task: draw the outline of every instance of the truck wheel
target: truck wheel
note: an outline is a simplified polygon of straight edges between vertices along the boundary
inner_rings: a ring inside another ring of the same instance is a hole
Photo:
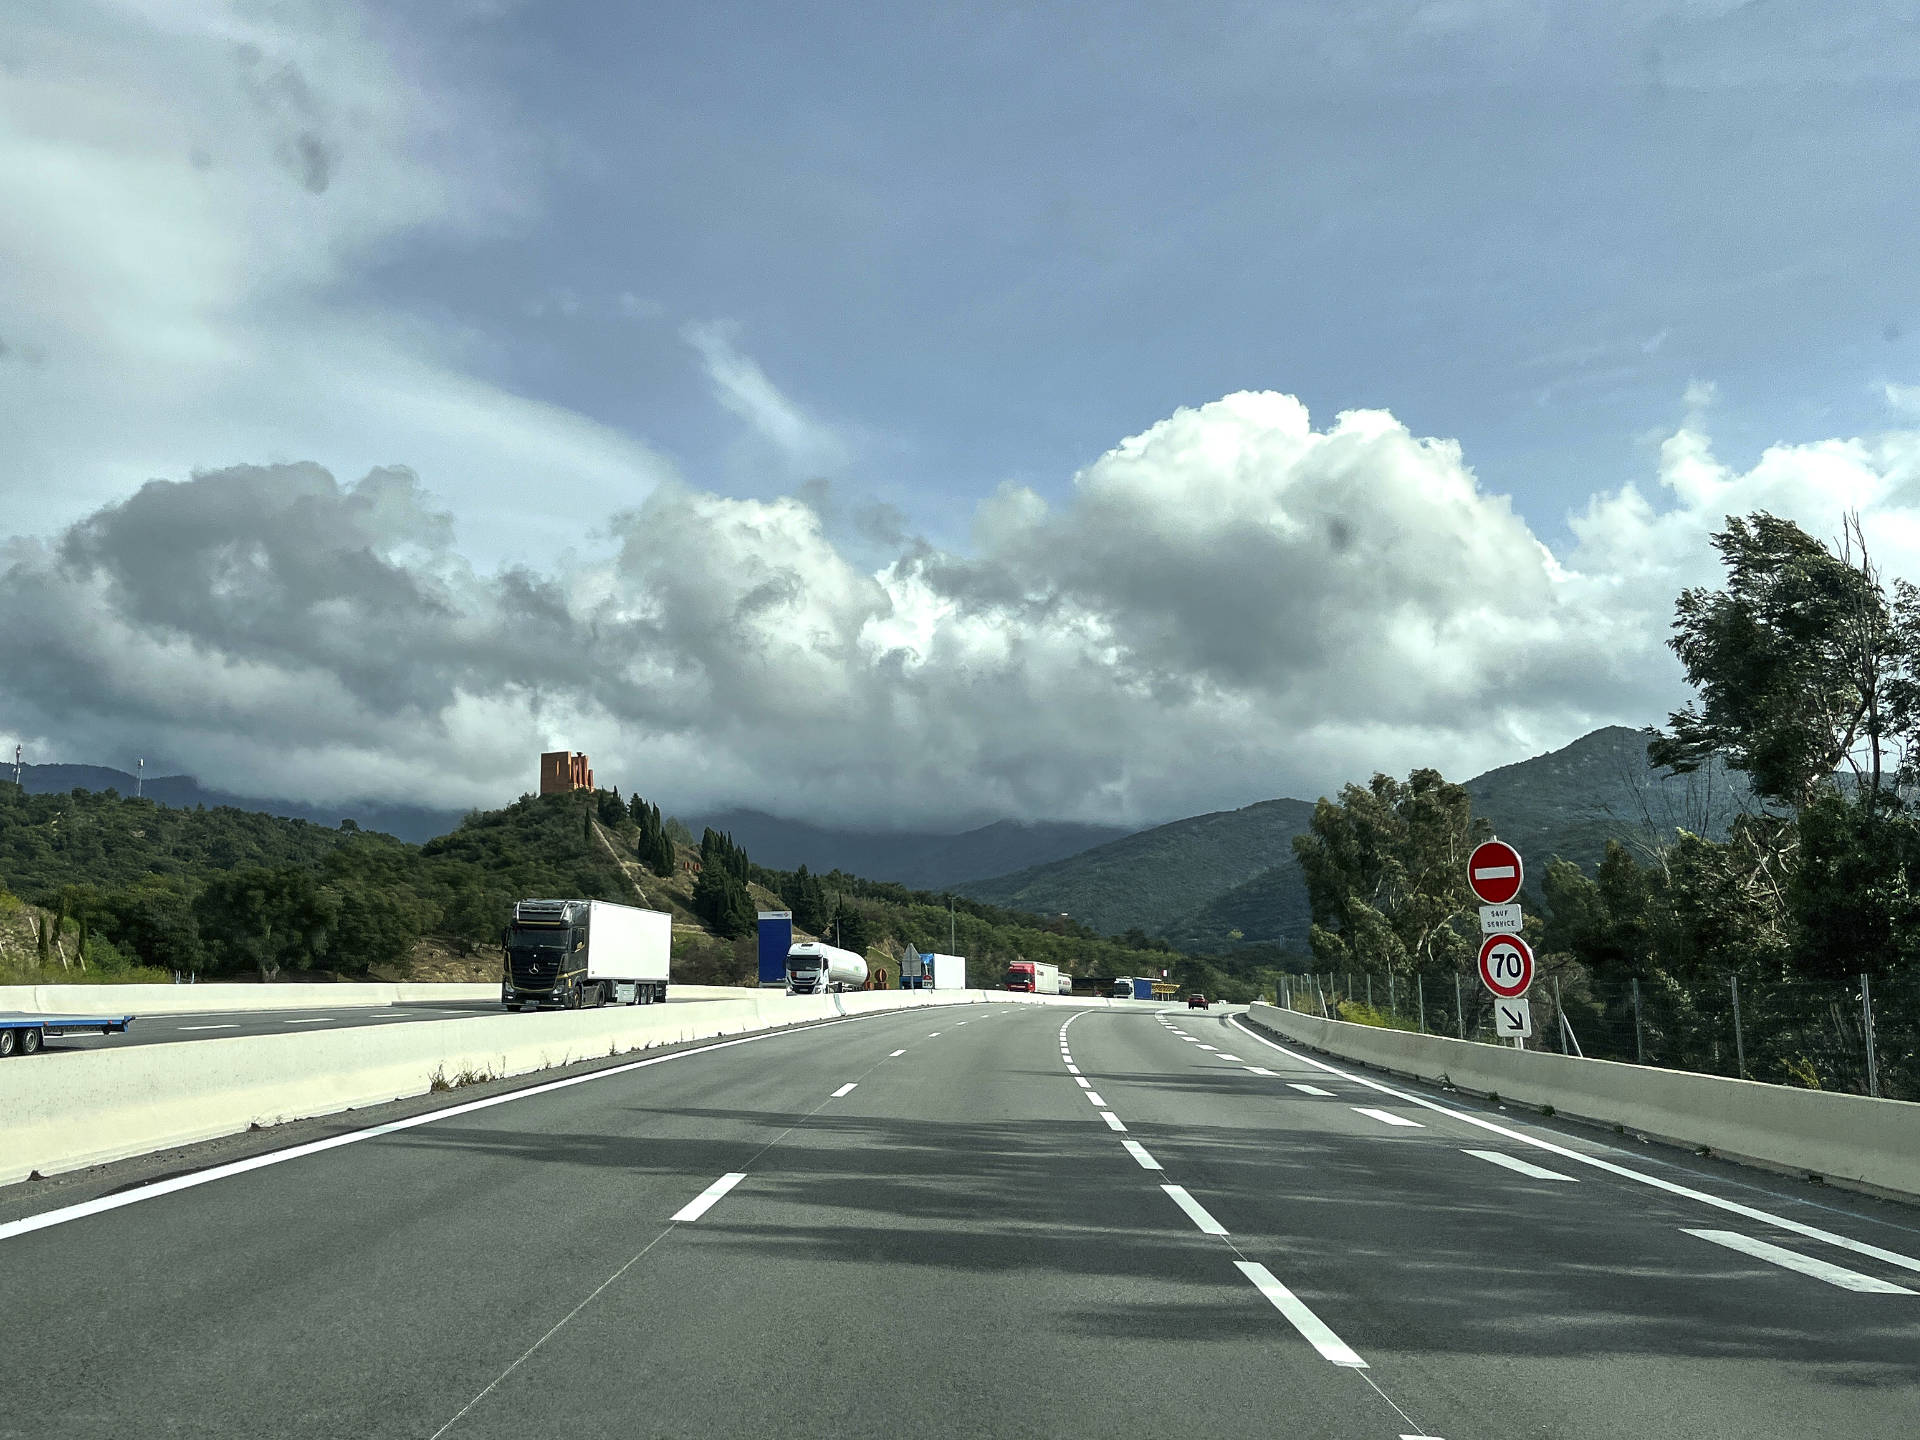
[[[597,991],[596,1008],[606,1006],[612,1003],[614,996],[612,983],[603,981],[599,985]]]
[[[24,1056],[30,1056],[38,1052],[42,1047],[43,1035],[41,1029],[29,1027],[19,1032],[19,1053]]]
[[[667,999],[668,989],[666,983],[662,982],[655,987],[654,994],[655,1003],[665,1003]]]
[[[0,1058],[10,1057],[14,1052],[17,1044],[17,1031],[10,1029],[0,1029]]]

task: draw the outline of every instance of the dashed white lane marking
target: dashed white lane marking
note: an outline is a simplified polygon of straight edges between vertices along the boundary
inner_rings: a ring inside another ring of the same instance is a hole
[[[1085,1093],[1087,1098],[1097,1107],[1105,1108],[1107,1103],[1098,1093],[1088,1089]]]
[[[1358,1113],[1389,1125],[1413,1128],[1425,1128],[1421,1123],[1380,1109],[1364,1107],[1351,1107]]]
[[[1124,1147],[1133,1156],[1143,1169],[1159,1171],[1164,1169],[1139,1142],[1130,1139],[1122,1142]]]
[[[1090,1082],[1083,1077],[1076,1076],[1076,1084],[1085,1089],[1091,1089]]]
[[[930,1032],[927,1038],[936,1038],[943,1032]]]
[[[1099,1112],[1110,1128],[1118,1132],[1124,1132],[1127,1128],[1112,1111],[1103,1110]]]
[[[219,1030],[238,1028],[236,1024],[212,1024],[209,1025],[177,1026],[177,1030],[185,1032]]]
[[[1257,1075],[1269,1077],[1275,1077],[1278,1073],[1269,1069],[1257,1066],[1247,1065],[1248,1072]]]
[[[904,1048],[891,1052],[889,1058],[896,1058],[907,1053]]]
[[[1228,1022],[1252,1040],[1293,1060],[1372,1090],[1550,1154],[1684,1198],[1912,1271],[1920,1274],[1920,1259],[1777,1215],[1594,1156],[1587,1155],[1466,1112],[1394,1088],[1364,1076],[1345,1071],[1258,1035],[1228,1016]]]
[[[1237,1063],[1244,1063],[1239,1056],[1222,1051],[1217,1053],[1217,1058],[1230,1061]]]
[[[1081,1073],[1079,1067],[1071,1063],[1067,1063],[1066,1068],[1069,1073],[1077,1076]]]
[[[287,1020],[283,1022],[290,1025],[301,1024],[324,1023],[333,1023],[336,1017],[317,1017]]]
[[[964,1026],[969,1021],[961,1021],[957,1022],[957,1026]]]
[[[1200,1048],[1209,1051],[1215,1051],[1217,1047],[1214,1047],[1200,1042]]]
[[[1916,1293],[1905,1287],[1731,1231],[1682,1227],[1685,1233],[1820,1280],[1843,1289],[1862,1293],[1910,1295]]]
[[[674,1222],[691,1222],[699,1219],[721,1198],[745,1178],[744,1172],[730,1172],[714,1182],[697,1197],[671,1217]]]
[[[1181,1185],[1163,1184],[1162,1188],[1204,1233],[1223,1236],[1230,1233],[1196,1201]]]
[[[857,1082],[850,1082],[845,1084],[833,1092],[830,1098],[841,1098],[848,1094],[857,1086]]]
[[[1294,1082],[1289,1082],[1289,1086],[1297,1091],[1311,1095],[1323,1097],[1330,1097],[1335,1093],[1310,1084]]]
[[[1308,1306],[1289,1290],[1262,1264],[1240,1260],[1235,1265],[1324,1358],[1337,1365],[1353,1368],[1368,1369],[1367,1362],[1333,1332]]]
[[[1466,1149],[1464,1153],[1532,1178],[1577,1183],[1576,1177],[1563,1174],[1499,1152],[1476,1149]]]

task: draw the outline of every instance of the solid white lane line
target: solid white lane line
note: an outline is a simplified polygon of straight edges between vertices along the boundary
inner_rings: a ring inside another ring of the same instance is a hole
[[[1289,1082],[1289,1086],[1297,1091],[1314,1096],[1331,1097],[1334,1093],[1310,1084],[1294,1082]]]
[[[220,1030],[238,1028],[237,1024],[214,1024],[210,1025],[179,1026],[175,1027],[178,1031],[186,1032]]]
[[[1076,1076],[1076,1084],[1085,1089],[1091,1089],[1090,1082],[1083,1077]]]
[[[1130,1139],[1122,1142],[1124,1147],[1133,1156],[1143,1169],[1158,1171],[1164,1169],[1139,1142]]]
[[[1161,1188],[1174,1200],[1203,1233],[1226,1236],[1228,1231],[1203,1208],[1181,1185],[1163,1184]]]
[[[1367,1362],[1342,1340],[1302,1301],[1281,1283],[1263,1264],[1241,1260],[1235,1265],[1320,1354],[1334,1364],[1351,1368],[1367,1368]]]
[[[906,1053],[906,1049],[898,1049],[892,1052],[891,1052],[888,1058],[896,1058]]]
[[[1920,1259],[1889,1250],[1793,1220],[1570,1149],[1511,1128],[1343,1070],[1258,1035],[1229,1016],[1229,1022],[1255,1042],[1322,1071],[1414,1105],[1566,1159],[1688,1199],[1919,1273]]]
[[[1090,1089],[1085,1092],[1087,1098],[1097,1107],[1105,1108],[1107,1103],[1098,1093]]]
[[[1683,1228],[1685,1233],[1820,1280],[1843,1289],[1862,1293],[1911,1295],[1917,1292],[1903,1286],[1854,1271],[1731,1231]]]
[[[318,1017],[295,1019],[290,1019],[283,1022],[290,1025],[318,1023],[334,1023],[335,1017],[324,1016]]]
[[[1466,1149],[1464,1153],[1532,1178],[1577,1183],[1576,1177],[1562,1174],[1496,1151],[1473,1149]]]
[[[850,1082],[845,1084],[833,1092],[830,1098],[841,1098],[850,1093],[856,1086],[858,1082]]]
[[[1124,1132],[1127,1128],[1112,1111],[1103,1110],[1099,1112],[1110,1128],[1118,1132]]]
[[[744,1172],[730,1172],[714,1182],[698,1196],[671,1217],[674,1222],[691,1222],[699,1219],[721,1198],[745,1178]]]
[[[1414,1128],[1425,1128],[1421,1123],[1380,1109],[1356,1106],[1351,1108],[1363,1115],[1389,1125]]]

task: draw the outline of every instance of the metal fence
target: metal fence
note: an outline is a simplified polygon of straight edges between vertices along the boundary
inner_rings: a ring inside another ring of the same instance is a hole
[[[1905,1100],[1920,1100],[1920,975],[1888,982],[1862,977],[1827,985],[1803,981],[1755,982],[1726,974],[1689,989],[1664,979],[1604,982],[1546,971],[1528,992],[1535,1030],[1527,1046],[1587,1057]],[[1493,999],[1476,976],[1447,972],[1400,975],[1328,972],[1285,977],[1279,1001],[1301,1012],[1489,1043],[1506,1043],[1494,1035]]]

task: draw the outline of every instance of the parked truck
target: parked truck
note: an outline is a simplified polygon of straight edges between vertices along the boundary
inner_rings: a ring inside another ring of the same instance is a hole
[[[1056,995],[1060,993],[1059,986],[1060,973],[1057,966],[1041,962],[1014,962],[1009,965],[1004,986],[1010,992],[1026,992],[1041,995]]]
[[[104,1034],[125,1032],[135,1017],[130,1015],[108,1016],[46,1015],[23,1013],[0,1013],[0,1059],[17,1054],[28,1056],[40,1052],[45,1037],[84,1032],[95,1032]]]
[[[515,903],[512,922],[503,935],[502,1005],[510,1011],[529,1006],[577,1009],[585,1005],[660,1003],[667,999],[671,951],[671,917],[665,913],[594,900],[525,900]]]
[[[852,952],[818,942],[798,942],[790,947],[787,962],[787,994],[821,994],[862,988],[867,978],[867,966],[864,958]]]
[[[1136,977],[1131,980],[1133,998],[1143,1000],[1152,1000],[1154,996],[1154,982],[1150,978]]]

